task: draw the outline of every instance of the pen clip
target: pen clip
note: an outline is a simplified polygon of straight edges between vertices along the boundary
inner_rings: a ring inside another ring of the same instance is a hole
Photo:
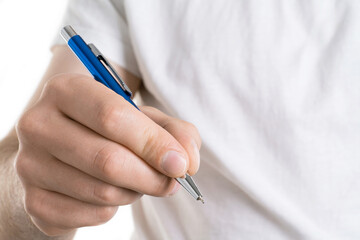
[[[88,45],[91,50],[97,58],[118,83],[120,86],[128,96],[132,97],[132,93],[131,91],[121,78],[116,72],[109,62],[105,59],[104,55],[98,50],[94,44],[90,43]]]

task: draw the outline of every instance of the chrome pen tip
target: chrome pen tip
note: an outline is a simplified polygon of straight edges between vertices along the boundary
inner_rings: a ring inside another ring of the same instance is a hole
[[[202,202],[204,204],[205,203],[203,197],[201,196],[200,195],[197,199],[197,200]]]

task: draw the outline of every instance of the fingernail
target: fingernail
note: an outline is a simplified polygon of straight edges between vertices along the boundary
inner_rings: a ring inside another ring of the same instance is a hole
[[[200,164],[200,154],[199,149],[196,143],[194,142],[196,141],[192,141],[193,149],[194,147],[195,161],[199,162],[198,163],[199,166]]]
[[[180,188],[180,184],[176,182],[172,190],[169,195],[170,196],[174,195]]]
[[[186,160],[178,152],[174,151],[168,151],[164,156],[162,160],[162,165],[161,165],[164,171],[170,175],[175,176],[173,175],[178,175],[184,172],[186,168]]]

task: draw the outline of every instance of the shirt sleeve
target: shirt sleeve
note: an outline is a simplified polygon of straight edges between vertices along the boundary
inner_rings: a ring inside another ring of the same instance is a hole
[[[139,77],[141,76],[133,50],[129,34],[129,30],[127,25],[125,13],[122,0],[70,0],[69,2],[59,30],[66,25],[71,25],[80,36],[88,43],[93,43],[105,56],[126,69],[130,72]],[[51,45],[52,47],[59,44],[65,44],[64,40],[61,37],[59,33],[54,39]]]

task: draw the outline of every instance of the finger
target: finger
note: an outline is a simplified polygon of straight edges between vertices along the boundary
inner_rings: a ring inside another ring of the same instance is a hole
[[[31,188],[26,190],[25,199],[25,210],[32,218],[35,224],[44,232],[52,235],[56,235],[56,231],[62,233],[68,230],[85,226],[92,226],[104,223],[111,219],[117,211],[117,207],[111,206],[101,206],[89,204],[58,193],[36,188]]]
[[[82,201],[93,204],[109,206],[116,206],[129,204],[141,197],[141,194],[130,190],[112,185],[95,178],[73,167],[58,160],[52,156],[46,153],[32,152],[32,158],[36,158],[36,161],[32,161],[31,166],[28,166],[25,172],[22,176],[27,178],[27,181],[33,185],[46,190],[57,192]],[[28,158],[30,157],[28,153]]]
[[[117,94],[104,86],[85,76],[79,75],[69,77],[69,75],[58,76],[49,82],[46,88],[45,95],[51,96],[55,99],[57,108],[71,118],[79,122],[105,137],[124,145],[159,171],[171,177],[178,177],[182,176],[187,172],[188,164],[188,157],[186,152],[179,142],[165,130],[155,123],[144,114],[139,111]]]
[[[199,133],[195,126],[193,124],[171,117],[167,115],[155,108],[151,107],[144,106],[139,109],[156,123],[162,127],[170,133],[184,148],[187,152],[190,160],[189,163],[188,174],[193,175],[198,171],[200,164],[200,155],[199,150],[201,146],[201,141]]]
[[[42,147],[40,151],[44,150],[63,162],[85,173],[112,185],[132,190],[144,194],[159,196],[167,196],[172,194],[172,190],[175,185],[175,181],[157,171],[128,149],[116,143],[104,138],[91,130],[72,120],[64,117],[59,114],[50,114],[46,118],[47,124],[42,124],[41,131],[33,127],[33,139],[32,143]],[[39,164],[34,162],[48,159],[48,156],[37,156],[31,144],[28,149],[24,148],[17,160],[24,158],[19,163],[25,175],[30,172],[29,168],[33,168],[32,172],[39,174],[44,174],[43,178],[50,178],[60,174],[60,172],[56,172],[53,176],[46,173],[52,169],[47,168],[48,163],[42,163],[44,171],[38,172]],[[71,174],[67,174],[65,177],[72,179]],[[61,175],[57,181],[62,179]],[[60,130],[55,132],[56,128]]]

